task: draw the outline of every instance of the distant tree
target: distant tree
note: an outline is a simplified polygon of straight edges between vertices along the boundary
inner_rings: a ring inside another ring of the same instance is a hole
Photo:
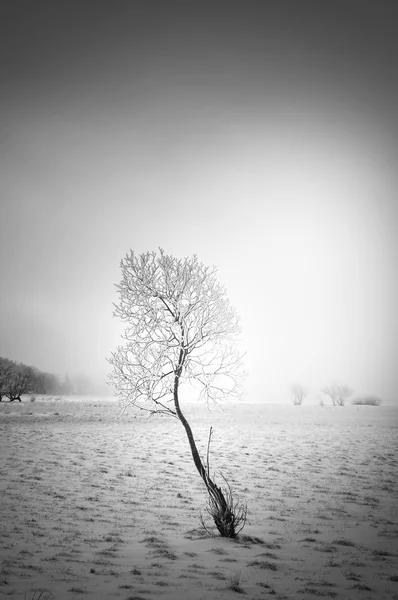
[[[210,431],[206,464],[200,457],[190,424],[181,409],[179,394],[183,382],[193,382],[200,387],[199,397],[205,398],[206,403],[219,401],[229,396],[239,396],[241,392],[242,358],[233,344],[240,330],[238,316],[230,304],[224,288],[217,281],[215,268],[205,267],[196,256],[179,260],[160,249],[159,256],[154,252],[136,256],[132,251],[121,261],[122,279],[118,286],[119,302],[113,314],[126,323],[124,346],[119,346],[110,359],[113,369],[110,379],[114,385],[123,411],[129,404],[152,414],[161,413],[178,419],[184,427],[195,466],[205,484],[209,497],[208,510],[221,536],[235,538],[246,522],[246,507],[234,500],[230,487],[223,492],[210,477],[209,452],[212,430]]]
[[[60,388],[61,386],[60,382],[59,377],[53,374],[40,371],[36,369],[34,371],[34,391],[38,394],[49,395],[53,394],[60,393]]]
[[[6,358],[0,357],[0,402],[4,396],[15,395],[14,392],[18,391],[18,385],[21,389],[24,387],[23,383],[26,379],[29,383],[27,391],[21,391],[19,395],[30,392],[41,394],[51,394],[60,393],[61,389],[61,384],[59,378],[55,375],[43,372],[36,368],[30,367],[22,363],[17,363]],[[18,399],[18,393],[14,399]]]
[[[361,405],[376,406],[380,406],[382,403],[382,399],[377,396],[372,395],[368,395],[370,396],[359,397],[352,400],[352,405]]]
[[[322,390],[323,393],[331,398],[333,406],[344,406],[346,401],[348,397],[352,395],[353,391],[350,387],[346,386],[336,385],[332,385],[328,386],[325,386]]]
[[[307,390],[300,384],[292,384],[291,388],[292,400],[294,405],[302,405],[305,398],[308,394]]]
[[[33,369],[23,364],[16,364],[11,373],[6,394],[9,398],[10,402],[17,400],[21,403],[21,396],[32,391],[33,381]]]
[[[61,383],[59,378],[57,375],[49,373],[44,373],[44,394],[49,395],[54,394],[61,393]]]

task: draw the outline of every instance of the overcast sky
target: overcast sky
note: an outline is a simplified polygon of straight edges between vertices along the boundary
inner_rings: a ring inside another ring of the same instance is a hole
[[[398,179],[398,6],[394,0],[193,2],[151,1],[20,2],[9,0],[0,4],[0,284],[0,355],[60,374],[81,372],[103,380],[110,368],[105,359],[119,342],[120,326],[112,316],[112,302],[117,300],[114,285],[121,280],[120,259],[131,249],[138,253],[159,248],[179,257],[197,254],[204,263],[216,266],[241,317],[250,376],[247,382],[248,399],[255,401],[289,401],[289,383],[298,381],[306,385],[314,398],[322,385],[334,382],[351,385],[357,394],[376,393],[388,404],[398,403]]]

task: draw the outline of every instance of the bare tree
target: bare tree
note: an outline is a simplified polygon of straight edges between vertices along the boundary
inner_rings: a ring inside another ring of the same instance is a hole
[[[344,406],[346,401],[348,397],[352,395],[353,391],[350,387],[346,386],[336,385],[332,385],[328,386],[325,386],[322,390],[323,393],[330,397],[334,406]]]
[[[21,401],[21,396],[31,391],[32,391],[33,381],[33,369],[22,364],[16,366],[12,370],[10,375],[7,389],[6,394],[9,398],[11,403],[16,400]]]
[[[305,398],[308,394],[307,390],[300,384],[291,384],[291,388],[292,400],[294,405],[302,405]]]
[[[216,269],[204,266],[196,256],[179,260],[160,249],[159,256],[154,252],[136,256],[132,250],[121,262],[122,280],[118,286],[119,304],[115,306],[114,315],[127,324],[124,335],[125,344],[118,347],[109,360],[114,369],[110,376],[123,410],[130,404],[152,414],[159,413],[169,415],[179,420],[185,429],[194,463],[206,486],[211,502],[212,517],[221,536],[235,537],[245,524],[246,506],[236,506],[229,487],[225,495],[210,477],[208,457],[206,466],[200,457],[191,427],[181,409],[179,394],[182,385],[189,381],[199,388],[199,398],[217,403],[227,397],[240,396],[242,392],[242,358],[235,345],[240,330],[238,316],[228,300],[225,289],[216,280]]]

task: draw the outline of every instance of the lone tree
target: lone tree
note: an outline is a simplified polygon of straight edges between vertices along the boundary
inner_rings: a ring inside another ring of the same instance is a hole
[[[331,385],[329,386],[325,386],[322,390],[323,393],[330,397],[334,406],[344,406],[347,399],[352,395],[353,391],[350,387],[346,386],[338,385]]]
[[[300,384],[292,384],[291,387],[292,400],[294,405],[302,405],[305,398],[308,394],[307,390]]]
[[[127,324],[124,335],[125,344],[118,347],[109,360],[114,367],[109,379],[115,388],[122,410],[131,405],[152,414],[159,413],[169,415],[179,420],[185,429],[195,467],[203,480],[209,496],[208,510],[221,536],[235,538],[244,525],[246,520],[246,506],[241,505],[234,499],[230,486],[223,477],[228,489],[223,492],[210,477],[209,461],[210,431],[206,464],[200,457],[191,427],[181,409],[179,395],[182,384],[188,381],[200,387],[199,398],[217,403],[229,396],[240,396],[242,389],[242,357],[234,345],[240,330],[238,316],[227,298],[225,288],[216,281],[216,269],[204,266],[196,256],[179,260],[160,249],[159,255],[155,252],[136,255],[132,251],[121,261],[122,279],[118,286],[119,302],[113,314]]]

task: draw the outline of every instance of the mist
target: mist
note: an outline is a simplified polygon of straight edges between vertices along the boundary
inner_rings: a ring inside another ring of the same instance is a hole
[[[106,359],[121,340],[122,326],[112,317],[121,260],[132,248],[137,254],[161,248],[178,257],[196,254],[205,264],[217,266],[220,279],[242,318],[242,347],[247,351],[247,397],[253,402],[289,402],[289,385],[298,381],[310,389],[309,402],[316,402],[321,387],[332,382],[350,385],[357,394],[378,394],[385,404],[397,404],[398,299],[397,116],[398,97],[396,9],[394,2],[253,2],[190,6],[176,2],[115,2],[11,4],[1,6],[0,217],[0,355],[61,375],[80,373],[101,384],[111,369]]]

